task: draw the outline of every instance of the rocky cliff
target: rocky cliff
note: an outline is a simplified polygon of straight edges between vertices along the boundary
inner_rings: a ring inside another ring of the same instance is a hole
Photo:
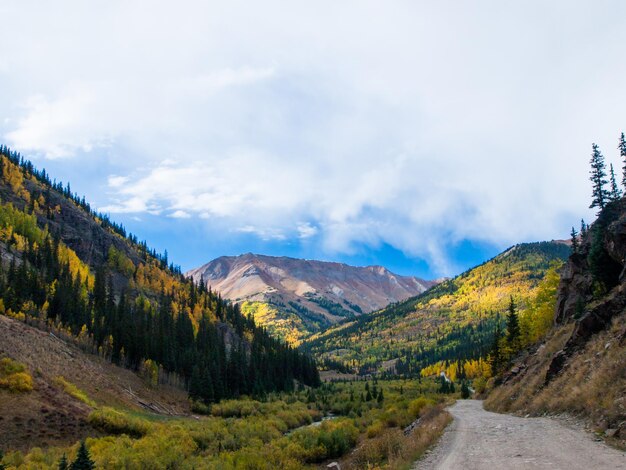
[[[488,409],[537,415],[560,414],[573,415],[585,421],[589,428],[618,446],[626,448],[626,278],[624,266],[626,255],[626,198],[611,203],[600,213],[597,220],[579,236],[577,246],[562,270],[560,283],[555,302],[555,323],[553,329],[544,341],[522,352],[513,365],[500,379],[502,383],[491,392],[485,403]]]

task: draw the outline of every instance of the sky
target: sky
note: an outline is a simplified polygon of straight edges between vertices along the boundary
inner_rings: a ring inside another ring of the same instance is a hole
[[[519,242],[568,238],[571,226],[592,218],[587,165],[594,141],[622,175],[616,142],[626,126],[625,1],[379,1],[253,2],[97,0],[55,1],[7,0],[0,3],[0,140],[65,182],[96,206],[187,270],[220,256],[249,252],[340,261],[358,265],[381,264],[397,272],[431,278],[456,274]]]

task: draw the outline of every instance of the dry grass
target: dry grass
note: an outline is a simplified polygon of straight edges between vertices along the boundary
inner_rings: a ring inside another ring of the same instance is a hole
[[[531,358],[526,373],[507,384],[493,390],[485,402],[485,408],[496,411],[505,412],[510,411],[538,415],[546,413],[567,413],[586,418],[600,431],[610,428],[618,428],[626,419],[626,342],[622,336],[626,330],[626,312],[615,318],[609,329],[597,335],[589,341],[584,349],[569,359],[561,373],[545,387],[544,382],[545,374],[554,353],[562,348],[571,330],[571,326],[558,329],[536,356]],[[619,437],[625,441],[626,435]]]
[[[444,408],[444,404],[435,406],[429,406],[422,411],[421,423],[414,432],[406,437],[400,429],[386,429],[371,438],[364,439],[358,447],[345,459],[341,463],[342,467],[350,470],[365,469],[409,469],[416,460],[431,446],[436,443],[448,424],[452,421],[451,415]]]

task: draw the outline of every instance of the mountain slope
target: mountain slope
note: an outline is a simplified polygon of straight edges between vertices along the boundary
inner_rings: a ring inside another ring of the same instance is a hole
[[[355,267],[337,263],[249,254],[239,256],[218,258],[186,274],[197,282],[203,280],[205,284],[225,298],[242,304],[243,312],[252,313],[258,321],[278,336],[294,341],[306,334],[318,331],[346,318],[350,318],[379,309],[389,304],[420,294],[436,283],[417,278],[397,275],[380,266]]]
[[[608,204],[591,227],[579,240],[579,247],[570,257],[562,272],[560,284],[553,305],[554,327],[545,340],[523,352],[498,380],[501,384],[492,391],[486,401],[486,406],[497,411],[512,411],[537,415],[547,413],[573,413],[587,418],[595,430],[602,432],[618,445],[626,448],[626,282],[623,269],[626,252],[626,198]]]
[[[364,373],[391,371],[404,374],[419,374],[424,367],[442,361],[484,358],[489,350],[496,324],[501,324],[500,313],[505,311],[512,295],[523,310],[532,298],[543,278],[569,255],[570,248],[562,242],[544,242],[517,245],[481,265],[438,285],[421,295],[393,305],[365,317],[343,323],[308,339],[303,346],[333,367],[348,371]]]
[[[72,193],[69,184],[64,187],[17,154],[0,145],[0,313],[67,336],[85,351],[95,353],[116,364],[133,370],[150,369],[158,382],[169,383],[188,391],[192,398],[209,402],[242,394],[259,394],[269,391],[292,389],[295,380],[315,386],[319,381],[312,359],[271,337],[234,306],[226,304],[214,294],[183,276],[180,269],[169,263],[166,255],[159,255],[106,217],[93,211],[85,200]]]

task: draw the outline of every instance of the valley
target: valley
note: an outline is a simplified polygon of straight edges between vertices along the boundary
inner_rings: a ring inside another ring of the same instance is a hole
[[[549,455],[549,441],[533,442],[536,423],[571,443],[573,454],[586,445],[581,435],[568,434],[550,422],[494,415],[467,397],[482,397],[487,410],[535,415],[572,413],[614,447],[625,448],[624,282],[621,270],[626,249],[626,201],[616,197],[602,208],[596,221],[568,240],[518,244],[458,276],[436,282],[395,275],[382,267],[353,267],[343,264],[256,255],[220,258],[184,275],[181,269],[87,203],[14,152],[0,148],[0,469],[59,468],[64,458],[74,463],[89,460],[96,468],[217,469],[323,468],[335,460],[344,468],[408,468],[421,463],[439,468],[458,468],[472,447],[482,449],[474,456],[476,469],[491,465],[485,455],[523,467],[528,462],[563,464],[569,455]],[[502,456],[503,428],[518,435],[516,456]],[[619,463],[622,453],[597,446],[595,460]],[[433,453],[429,450],[443,434],[443,442]]]

